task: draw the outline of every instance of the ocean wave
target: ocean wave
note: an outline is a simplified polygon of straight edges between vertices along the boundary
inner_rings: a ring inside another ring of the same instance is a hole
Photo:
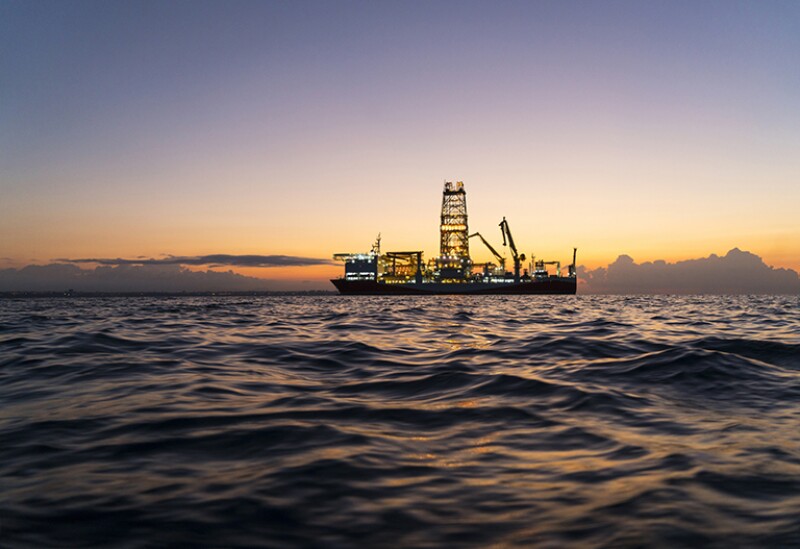
[[[509,546],[581,547],[698,546],[800,546],[800,373],[800,309],[797,297],[643,296],[529,296],[377,297],[244,297],[21,299],[0,301],[0,476],[0,545],[15,547],[106,546],[346,547]]]

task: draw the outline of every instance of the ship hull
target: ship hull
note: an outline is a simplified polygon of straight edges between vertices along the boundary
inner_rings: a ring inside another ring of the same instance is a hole
[[[354,280],[336,279],[330,280],[340,293],[346,295],[459,295],[463,294],[474,295],[520,295],[529,294],[552,295],[571,295],[576,294],[577,285],[575,278],[560,277],[546,279],[506,283],[469,282],[459,283],[441,283],[433,282],[415,283],[389,284],[368,280]]]

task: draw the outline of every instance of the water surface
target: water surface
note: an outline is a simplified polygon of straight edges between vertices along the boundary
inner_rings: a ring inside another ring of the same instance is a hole
[[[225,297],[26,299],[0,301],[0,545],[15,547],[103,546],[136,547],[188,545],[297,547],[541,546],[546,547],[800,546],[800,300],[796,297],[617,297],[557,296],[327,297]]]

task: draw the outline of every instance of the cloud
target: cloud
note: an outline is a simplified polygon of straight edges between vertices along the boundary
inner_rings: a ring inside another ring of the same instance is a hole
[[[279,255],[246,255],[212,254],[200,256],[168,256],[160,259],[139,257],[135,259],[109,258],[56,259],[56,263],[87,264],[96,264],[106,266],[141,265],[169,265],[218,266],[253,267],[278,267],[301,266],[330,265],[333,261],[326,259]]]
[[[578,267],[579,293],[593,294],[800,294],[800,278],[795,270],[787,269],[776,269],[765,264],[759,256],[734,248],[722,257],[713,254],[705,258],[693,259],[671,263],[657,261],[638,264],[629,256],[621,255],[610,265],[592,270]]]
[[[93,269],[81,269],[75,264],[30,265],[20,269],[0,269],[0,291],[63,291],[69,289],[88,292],[199,292],[222,291],[261,291],[274,289],[269,281],[232,272],[200,271],[191,271],[179,265],[134,265],[100,266]]]
[[[90,292],[182,292],[251,291],[306,289],[332,289],[328,280],[267,280],[243,275],[230,271],[191,271],[183,265],[279,266],[328,264],[325,260],[287,256],[241,256],[219,254],[206,256],[182,257],[169,256],[162,259],[81,259],[46,265],[31,265],[21,268],[0,269],[0,291],[63,291],[68,289]],[[800,278],[795,270],[771,268],[757,255],[734,248],[723,257],[715,255],[671,263],[657,261],[638,264],[628,255],[620,255],[611,265],[591,270],[579,266],[579,293],[586,294],[800,294]],[[80,263],[100,264],[92,269],[78,267]]]

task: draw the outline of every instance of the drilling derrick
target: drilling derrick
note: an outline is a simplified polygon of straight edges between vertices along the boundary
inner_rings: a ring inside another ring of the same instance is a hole
[[[445,182],[443,197],[440,230],[441,234],[440,253],[442,257],[462,258],[469,259],[469,245],[466,198],[463,182]]]
[[[440,253],[439,262],[440,277],[444,279],[463,278],[471,271],[471,263],[469,253],[469,243],[466,198],[463,182],[445,182],[443,193],[440,232]]]

